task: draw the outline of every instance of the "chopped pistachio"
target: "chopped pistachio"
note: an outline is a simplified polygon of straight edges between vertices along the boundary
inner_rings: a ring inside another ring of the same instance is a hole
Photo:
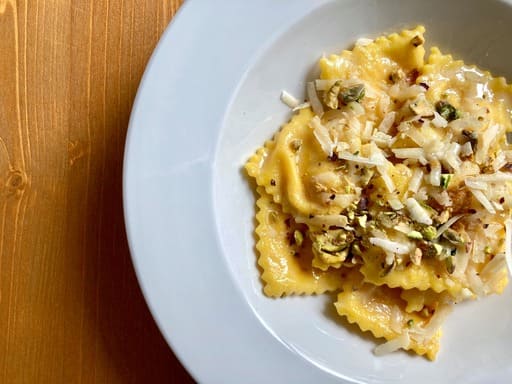
[[[436,243],[432,243],[432,244],[437,256],[441,255],[443,253],[444,249],[441,245]]]
[[[418,246],[419,246],[422,251],[422,253],[423,257],[430,258],[437,258],[441,255],[443,251],[443,247],[439,244],[430,242],[431,241],[421,241]]]
[[[366,224],[367,229],[371,231],[371,230],[375,230],[376,228],[376,224],[374,220],[369,220],[371,221],[367,221],[367,226]]]
[[[387,211],[389,212],[382,212],[378,213],[377,218],[376,217],[378,223],[382,226],[388,228],[393,228],[396,224],[397,226],[399,218],[396,212],[392,211]]]
[[[446,258],[445,261],[446,268],[448,273],[451,274],[455,271],[455,267],[454,258],[453,256],[450,256]]]
[[[409,319],[407,322],[407,326],[410,328],[414,325],[414,321],[413,319]]]
[[[486,254],[491,254],[492,252],[492,248],[489,246],[485,246],[484,251]]]
[[[413,264],[418,265],[420,266],[423,253],[421,249],[420,248],[416,248],[414,252],[410,257]]]
[[[383,199],[377,199],[376,202],[377,205],[381,207],[384,207],[386,205],[386,201]]]
[[[449,184],[451,180],[453,175],[451,174],[441,174],[441,180],[440,185],[443,189],[447,189]]]
[[[457,120],[460,116],[460,114],[458,110],[449,103],[444,101],[438,101],[436,104],[436,111],[444,118],[448,121]]]
[[[416,239],[420,240],[424,238],[423,237],[421,233],[417,231],[413,230],[408,233],[407,234],[408,237],[412,239]]]
[[[338,109],[339,104],[338,101],[338,96],[342,88],[342,81],[338,80],[331,87],[324,95],[324,102],[326,106],[332,109]]]
[[[361,228],[366,228],[367,220],[367,215],[362,215],[364,216],[358,216],[357,219],[359,226],[363,227]]]
[[[464,244],[464,242],[461,237],[459,233],[458,233],[454,230],[450,228],[448,228],[444,233],[443,231],[442,237],[449,241],[451,243],[457,245]]]
[[[439,224],[444,224],[450,218],[450,214],[451,210],[449,209],[447,209],[443,211],[438,215],[434,217],[435,222]]]
[[[295,244],[299,247],[301,247],[303,243],[304,237],[301,231],[299,230],[295,230],[293,235],[294,237]]]
[[[418,47],[418,46],[423,44],[425,40],[424,39],[422,36],[418,35],[416,35],[411,39],[411,43],[414,47]]]
[[[360,244],[356,242],[353,242],[351,248],[351,252],[353,255],[360,256],[362,255],[362,250],[361,252]]]
[[[354,239],[354,235],[350,232],[343,229],[336,229],[327,231],[312,233],[310,231],[310,237],[312,241],[312,248],[314,255],[327,264],[335,264],[344,262],[349,253],[349,248]]]
[[[425,239],[429,240],[433,240],[436,236],[437,235],[437,231],[435,227],[433,226],[425,226],[421,231],[421,233]]]
[[[339,99],[344,103],[342,104],[347,104],[354,101],[359,102],[365,95],[365,89],[364,84],[357,84],[357,85],[344,89],[340,92],[339,93]]]

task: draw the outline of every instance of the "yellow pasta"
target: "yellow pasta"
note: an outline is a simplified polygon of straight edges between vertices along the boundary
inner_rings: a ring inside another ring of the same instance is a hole
[[[389,341],[397,338],[402,332],[407,332],[414,327],[421,327],[427,325],[432,316],[431,312],[424,316],[414,312],[406,313],[406,302],[400,298],[401,290],[389,288],[385,286],[376,286],[363,282],[363,278],[352,272],[343,286],[343,291],[338,294],[338,299],[335,305],[337,312],[342,316],[346,317],[349,322],[357,324],[362,331],[369,331],[377,338],[384,338]],[[410,349],[420,355],[425,355],[433,361],[439,349],[439,339],[442,333],[438,331],[428,340],[415,340],[413,335],[410,344],[404,349]]]
[[[263,188],[259,187],[258,192],[260,196],[257,202],[258,211],[256,218],[258,225],[256,229],[258,240],[256,247],[260,254],[258,262],[263,271],[261,278],[265,282],[264,291],[268,296],[277,297],[295,294],[318,294],[338,289],[341,285],[340,271],[331,270],[324,272],[313,268],[311,264],[312,257],[311,244],[307,238],[302,239],[302,245],[296,244],[301,241],[295,240],[294,235],[295,231],[301,231],[301,226],[296,224],[291,216],[284,213],[279,205],[273,202],[271,197],[265,192]]]
[[[362,329],[388,341],[374,349],[377,354],[402,348],[433,359],[438,354],[442,323],[453,303],[503,292],[508,282],[507,261],[511,264],[512,224],[510,217],[512,201],[512,87],[504,80],[442,53],[435,46],[425,59],[424,26],[372,40],[358,40],[353,49],[319,59],[320,78],[307,84],[308,105],[290,105],[300,110],[246,162],[247,175],[255,179],[259,196],[256,235],[265,294],[274,297],[296,294],[318,294],[328,291],[339,291],[335,306],[339,314]]]

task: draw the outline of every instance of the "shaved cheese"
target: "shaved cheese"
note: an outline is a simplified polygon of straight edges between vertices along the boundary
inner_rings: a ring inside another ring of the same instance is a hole
[[[442,225],[438,228],[435,238],[436,240],[440,236],[457,221],[461,218],[465,216],[465,215],[462,214],[451,217],[450,219],[449,219]]]
[[[493,124],[486,129],[482,135],[481,139],[477,148],[475,159],[477,163],[481,164],[485,162],[488,156],[488,151],[491,145],[499,134],[502,129],[499,124]]]
[[[374,237],[369,238],[370,243],[381,248],[386,251],[392,252],[398,254],[407,254],[411,252],[411,247],[407,244],[400,243],[392,241],[387,239]]]
[[[438,112],[434,112],[434,117],[431,122],[432,122],[433,125],[438,128],[445,128],[448,124],[447,120],[442,117]]]
[[[302,103],[293,108],[292,111],[297,111],[303,109],[310,108],[311,106],[312,105],[308,102],[303,102],[305,103]]]
[[[497,212],[492,204],[481,190],[476,190],[471,188],[469,189],[474,196],[482,205],[489,213],[494,214]]]
[[[338,158],[370,166],[380,166],[384,164],[383,160],[379,158],[375,157],[366,158],[358,155],[354,155],[346,152],[341,152],[339,153],[338,154]]]
[[[427,164],[427,161],[425,157],[425,153],[423,149],[421,148],[396,148],[392,149],[393,154],[394,152],[395,157],[402,159],[412,159],[417,160],[421,163],[423,164]]]
[[[391,308],[391,319],[390,326],[392,330],[398,334],[402,333],[402,328],[403,318],[402,313],[400,309],[397,305],[393,305]]]
[[[327,192],[327,193],[323,194],[324,200],[325,201],[331,204],[334,204],[344,209],[349,207],[351,203],[353,203],[359,197],[355,194],[334,194],[334,199],[332,198],[333,194]]]
[[[363,106],[358,102],[353,101],[353,102],[348,103],[347,106],[355,115],[359,116],[364,114],[365,112],[365,110]],[[358,122],[359,124],[359,121]]]
[[[361,137],[362,139],[367,141],[368,140],[371,138],[374,124],[372,121],[366,121],[365,126],[361,135]]]
[[[413,229],[411,226],[403,222],[402,222],[393,227],[395,230],[404,234],[409,234]]]
[[[334,144],[330,138],[329,133],[327,129],[321,122],[319,116],[314,116],[310,121],[310,125],[313,129],[313,132],[315,137],[321,146],[323,150],[328,156],[332,156]]]
[[[430,340],[437,332],[441,326],[444,322],[446,318],[452,310],[451,306],[447,304],[443,305],[440,305],[437,309],[435,313],[430,320],[427,326],[423,328],[423,337],[425,341]]]
[[[469,188],[486,191],[488,188],[488,183],[482,181],[478,181],[470,178],[468,178],[464,180],[465,185]]]
[[[417,167],[414,171],[412,176],[409,182],[409,186],[408,189],[410,192],[417,193],[418,190],[424,175],[421,169]]]
[[[499,152],[493,162],[492,165],[495,172],[502,168],[503,166],[507,164],[507,160],[505,155],[503,152]]]
[[[474,153],[470,142],[469,141],[467,142],[461,146],[461,148],[460,155],[465,156],[469,156]]]
[[[431,170],[429,179],[430,183],[434,186],[440,186],[441,178],[441,165],[438,160],[433,160],[431,163]]]
[[[362,37],[362,38],[357,39],[355,43],[355,46],[366,46],[374,42],[373,41],[372,39]]]
[[[490,280],[504,268],[507,268],[506,258],[504,253],[497,253],[494,258],[487,263],[480,273],[480,278],[486,281]]]
[[[422,147],[426,146],[427,140],[423,135],[422,135],[420,131],[416,129],[409,129],[405,131],[405,134],[418,145]]]
[[[409,212],[412,219],[417,222],[423,224],[430,225],[432,224],[432,220],[429,215],[428,211],[419,204],[418,201],[413,198],[408,198],[406,201],[406,206]]]
[[[284,89],[281,93],[280,97],[281,101],[285,104],[290,108],[296,108],[300,103],[300,101],[292,95],[286,91]]]
[[[466,277],[470,286],[471,290],[478,296],[484,296],[485,294],[484,284],[478,275],[474,268],[468,268],[466,272]]]
[[[380,145],[384,147],[389,147],[394,141],[393,137],[380,131],[376,131],[373,135],[372,137],[372,141],[376,143],[378,145]]]
[[[394,123],[395,121],[396,116],[396,112],[393,111],[386,114],[381,122],[378,127],[378,130],[385,133],[389,133],[388,132]]]
[[[404,349],[405,350],[409,348],[410,342],[410,337],[408,331],[405,331],[397,337],[382,344],[378,346],[374,349],[374,353],[376,356],[380,356],[391,353],[400,349]]]
[[[394,197],[388,200],[389,204],[390,205],[392,209],[396,210],[400,210],[400,209],[404,208],[404,206],[398,198]]]
[[[379,99],[378,105],[381,112],[384,115],[388,112],[391,100],[390,99],[387,95],[383,94]]]
[[[445,190],[441,192],[434,191],[430,192],[430,195],[441,205],[445,207],[449,207],[452,206],[452,201],[449,196],[448,192]]]
[[[506,262],[509,272],[509,273],[512,277],[512,221],[509,217],[505,222],[505,228],[506,232],[505,237],[505,256]]]
[[[315,83],[313,82],[308,82],[306,88],[309,101],[313,110],[316,115],[321,117],[323,115],[324,111],[323,106],[318,96],[317,91],[315,87]]]
[[[445,161],[453,170],[458,171],[461,165],[461,161],[459,157],[460,149],[461,146],[457,143],[456,143],[451,142],[448,146],[449,147],[445,150],[444,159]]]
[[[377,169],[379,172],[385,184],[387,189],[390,193],[394,192],[396,188],[394,183],[387,170],[387,166],[378,166]]]
[[[310,225],[319,227],[324,226],[331,226],[344,227],[348,225],[348,220],[347,216],[341,215],[317,215],[312,218],[308,218],[300,216],[295,218],[297,223],[304,223]]]
[[[501,172],[497,172],[493,174],[482,174],[471,177],[468,177],[467,180],[472,181],[477,181],[490,183],[495,182],[503,182],[512,181],[512,174]]]

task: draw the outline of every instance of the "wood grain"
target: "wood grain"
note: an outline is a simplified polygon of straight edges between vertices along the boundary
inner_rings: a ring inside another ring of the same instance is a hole
[[[0,0],[0,383],[186,383],[192,381],[173,355],[154,324],[138,286],[130,259],[123,224],[121,189],[122,158],[129,115],[137,87],[146,64],[162,32],[183,0]]]

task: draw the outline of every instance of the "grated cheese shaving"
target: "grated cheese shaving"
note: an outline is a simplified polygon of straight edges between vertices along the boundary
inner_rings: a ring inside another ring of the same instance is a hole
[[[332,141],[330,137],[329,132],[325,126],[321,122],[319,116],[315,116],[310,120],[310,126],[313,128],[313,132],[315,137],[321,146],[323,150],[328,156],[332,156],[333,154],[334,143]]]
[[[421,206],[418,201],[413,198],[408,198],[405,204],[410,214],[412,219],[417,222],[422,224],[431,225],[432,223],[432,219],[426,209]]]
[[[392,112],[387,113],[381,122],[378,127],[378,130],[384,133],[388,133],[393,124],[394,124],[396,116],[396,112],[392,111]]]
[[[482,205],[489,213],[494,214],[497,212],[492,204],[481,190],[477,190],[473,189],[469,189],[473,195]]]
[[[324,109],[322,104],[318,96],[317,91],[315,87],[315,83],[313,82],[308,82],[306,86],[307,94],[310,103],[313,110],[316,115],[321,117],[324,113]]]
[[[281,101],[285,104],[290,108],[293,109],[299,106],[300,102],[299,100],[285,90],[284,89],[281,93],[280,97]]]
[[[400,349],[404,349],[405,350],[409,348],[410,342],[410,338],[409,333],[406,329],[404,332],[397,337],[382,344],[374,348],[374,353],[376,356],[380,356],[394,352]]]
[[[398,254],[407,254],[411,251],[411,247],[406,244],[397,242],[382,238],[374,237],[369,238],[370,243],[383,249],[383,250]]]

